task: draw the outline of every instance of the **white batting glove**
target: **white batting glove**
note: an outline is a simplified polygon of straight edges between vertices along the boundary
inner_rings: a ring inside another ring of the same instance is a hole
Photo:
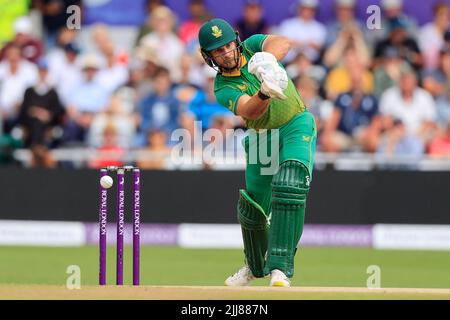
[[[249,72],[255,75],[261,83],[262,92],[266,91],[268,96],[281,99],[287,99],[283,92],[288,86],[288,77],[285,70],[281,67],[279,65],[274,55],[268,52],[256,52],[252,57],[249,62],[248,68]]]
[[[258,71],[261,77],[261,81],[263,81],[269,79],[276,83],[282,90],[286,89],[288,85],[288,77],[286,71],[281,67],[277,65],[274,69],[270,66],[265,66],[259,67],[260,70]]]
[[[276,66],[278,65],[276,57],[272,54],[268,52],[258,52],[253,55],[249,61],[248,67],[248,71],[253,74],[255,74],[258,78],[259,80],[258,68],[263,66],[270,65]]]
[[[269,78],[262,80],[260,90],[263,94],[272,98],[282,99],[283,100],[287,99],[279,85],[273,80]]]
[[[252,57],[249,62],[248,71],[256,76],[260,82],[264,81],[262,77],[263,73],[267,76],[273,75],[274,77],[276,71],[279,66],[275,56],[270,53],[266,52],[256,52]]]
[[[268,96],[275,98],[281,99],[283,100],[287,98],[284,94],[283,91],[287,88],[288,84],[288,78],[286,73],[284,69],[277,65],[276,68],[272,68],[272,66],[260,66],[257,71],[260,75],[261,79],[261,86],[262,92],[266,91]]]

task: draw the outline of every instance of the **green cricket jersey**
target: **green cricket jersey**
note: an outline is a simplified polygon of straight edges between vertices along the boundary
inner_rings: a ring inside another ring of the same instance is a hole
[[[260,88],[261,83],[254,74],[249,73],[247,61],[257,52],[261,52],[263,43],[267,36],[262,34],[256,34],[242,42],[243,50],[241,68],[231,73],[218,73],[215,79],[215,83],[214,90],[217,101],[236,114],[236,109],[237,103],[240,97],[245,94],[251,96],[255,95]],[[291,79],[289,79],[288,86],[284,92],[287,97],[287,100],[273,99],[272,98],[268,109],[261,117],[255,120],[244,119],[248,128],[259,129],[271,129],[278,128],[285,124],[296,115],[305,111],[306,108]]]

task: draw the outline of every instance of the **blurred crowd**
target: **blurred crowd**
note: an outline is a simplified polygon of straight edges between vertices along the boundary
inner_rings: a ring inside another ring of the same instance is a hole
[[[231,129],[244,128],[244,121],[217,103],[214,94],[214,70],[205,65],[199,52],[197,34],[202,23],[213,17],[203,0],[189,0],[190,18],[183,21],[161,0],[147,0],[147,22],[139,28],[132,50],[123,50],[112,41],[109,25],[93,25],[91,36],[96,48],[87,48],[78,36],[79,30],[67,28],[63,17],[67,7],[81,2],[70,0],[46,1],[32,1],[31,10],[40,14],[42,23],[39,27],[29,15],[19,15],[11,21],[12,34],[0,32],[3,42],[0,47],[0,163],[11,161],[8,151],[23,147],[31,150],[33,166],[53,167],[58,165],[49,151],[56,148],[91,147],[103,155],[89,162],[91,167],[122,164],[121,156],[131,150],[146,150],[167,156],[173,143],[171,133],[180,127],[191,133],[216,128],[226,135]],[[400,155],[450,157],[450,53],[449,6],[444,2],[433,2],[433,20],[419,27],[414,18],[404,13],[402,0],[381,0],[382,28],[372,30],[356,18],[356,0],[335,0],[335,20],[322,23],[316,19],[319,0],[299,0],[296,4],[296,14],[275,25],[266,23],[263,3],[257,0],[247,0],[243,6],[241,19],[232,22],[243,40],[258,32],[288,36],[294,45],[283,62],[308,108],[315,116],[318,128],[318,151],[333,153],[363,152],[390,157]],[[143,157],[135,162],[143,168],[164,168],[163,161]],[[35,28],[42,28],[44,36],[40,38],[33,36]],[[199,129],[194,121],[202,121]]]

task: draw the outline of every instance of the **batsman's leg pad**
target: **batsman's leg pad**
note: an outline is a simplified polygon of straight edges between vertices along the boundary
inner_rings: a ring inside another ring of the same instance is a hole
[[[268,235],[268,220],[264,211],[261,206],[252,199],[245,190],[240,190],[240,194],[238,204],[238,219],[240,223],[243,237],[245,258],[250,269],[255,277],[264,277],[265,256],[267,251]]]
[[[299,161],[289,160],[281,164],[279,170],[272,180],[272,203],[271,224],[270,228],[266,267],[265,272],[268,273],[274,269],[278,269],[282,271],[289,277],[293,277],[294,265],[294,258],[303,229],[306,199],[309,191],[309,182],[310,176],[308,168]]]

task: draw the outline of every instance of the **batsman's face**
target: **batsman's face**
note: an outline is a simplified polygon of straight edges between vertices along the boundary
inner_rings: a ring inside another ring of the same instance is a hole
[[[238,55],[236,43],[234,41],[216,49],[211,51],[211,55],[215,62],[221,67],[229,69],[234,69],[238,67]]]

